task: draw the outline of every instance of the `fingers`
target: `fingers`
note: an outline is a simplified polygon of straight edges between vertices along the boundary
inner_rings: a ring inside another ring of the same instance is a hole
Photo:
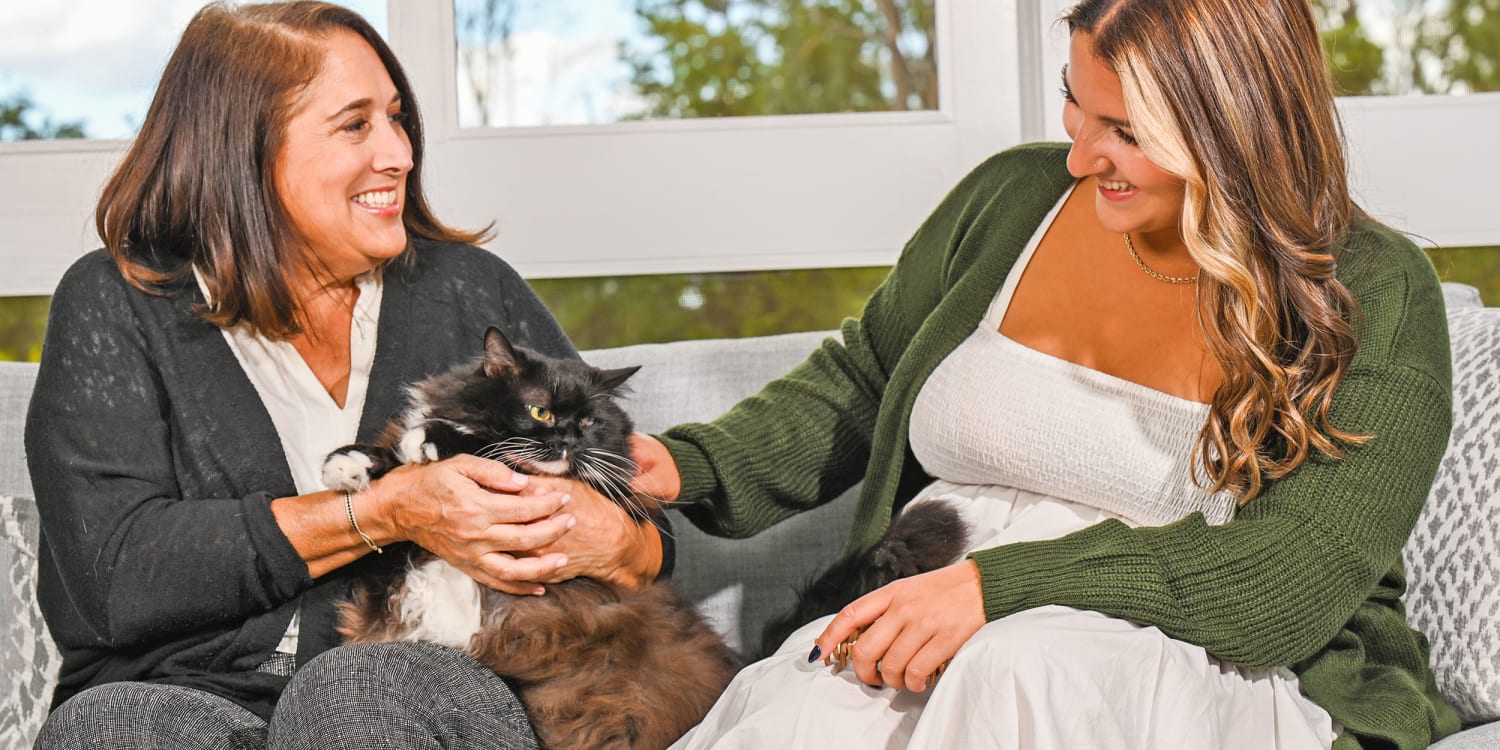
[[[842,641],[854,640],[845,650],[857,677],[865,684],[917,691],[925,690],[932,675],[938,673],[961,646],[985,624],[977,565],[967,560],[895,582],[852,602],[831,621],[818,638],[810,661],[832,654]]]
[[[481,556],[478,562],[478,568],[469,572],[475,580],[491,588],[515,595],[541,595],[545,593],[545,587],[537,582],[551,577],[568,562],[566,555],[554,554],[538,556],[517,556],[501,552],[493,552]]]
[[[477,484],[493,491],[514,494],[526,487],[530,481],[530,476],[515,471],[501,461],[486,459],[466,454],[459,454],[444,460],[448,465]]]
[[[866,629],[887,611],[890,601],[889,588],[882,588],[859,599],[842,609],[815,640],[815,648],[810,661],[822,658],[826,664],[837,646],[859,630]],[[871,652],[876,646],[876,641],[866,641],[867,632],[861,634],[850,652],[854,659],[856,672],[866,684],[882,684],[874,675],[873,664],[884,651],[883,645],[871,660]],[[859,672],[862,660],[868,668],[865,672]]]

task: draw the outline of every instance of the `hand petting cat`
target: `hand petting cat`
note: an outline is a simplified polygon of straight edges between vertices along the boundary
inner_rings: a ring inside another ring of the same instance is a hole
[[[575,522],[556,540],[532,548],[532,554],[544,556],[561,555],[566,562],[560,567],[547,569],[534,581],[538,584],[553,583],[578,577],[586,577],[610,581],[633,589],[653,582],[662,565],[661,540],[655,527],[632,518],[622,507],[582,481],[559,477],[533,476],[522,494],[536,492],[548,494],[563,493],[571,497],[564,510]]]
[[[861,629],[850,651],[852,665],[858,678],[866,684],[921,692],[929,685],[928,681],[986,621],[977,564],[966,559],[945,567],[893,582],[845,606],[817,638],[815,650],[809,660],[830,659],[837,645]]]
[[[566,492],[554,487],[530,487],[540,479],[516,473],[501,463],[465,454],[431,463],[401,465],[371,484],[361,495],[370,496],[375,510],[364,530],[378,541],[410,540],[454,565],[485,586],[516,595],[541,594],[537,581],[555,580],[559,569],[569,562],[566,553],[541,549],[558,541],[576,523]]]

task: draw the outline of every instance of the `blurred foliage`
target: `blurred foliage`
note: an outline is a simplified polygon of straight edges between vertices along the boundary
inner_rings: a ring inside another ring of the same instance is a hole
[[[885,267],[755,272],[554,279],[534,279],[530,283],[580,349],[604,348],[629,344],[691,339],[740,337],[837,328],[844,318],[859,314],[865,301],[889,271]]]
[[[1482,300],[1488,306],[1500,306],[1500,246],[1489,247],[1443,248],[1428,249],[1428,253],[1442,281],[1456,281],[1474,286],[1479,289]]]
[[[1415,93],[1439,94],[1500,91],[1500,0],[1452,0],[1443,3],[1418,0],[1312,0],[1322,33],[1323,42],[1338,93],[1342,95],[1389,95]],[[1369,31],[1360,18],[1361,8],[1374,8],[1382,26],[1388,26],[1382,45],[1369,37]]]
[[[42,296],[27,297],[0,297],[0,361],[39,361],[50,297]]]
[[[34,103],[26,92],[17,92],[6,98],[0,98],[0,141],[11,141],[53,139],[75,139],[87,137],[82,122],[68,122],[54,123],[50,117],[37,111]]]
[[[1500,91],[1500,0],[1452,0],[1441,14],[1422,27],[1418,40],[1419,56],[1439,60],[1441,81],[1447,82],[1447,88],[1436,88],[1432,90],[1457,90],[1461,86],[1470,91]]]
[[[637,118],[676,118],[937,109],[936,24],[934,0],[637,0],[635,11],[649,46],[638,48],[622,43],[621,56],[633,69],[632,84],[649,105]]]

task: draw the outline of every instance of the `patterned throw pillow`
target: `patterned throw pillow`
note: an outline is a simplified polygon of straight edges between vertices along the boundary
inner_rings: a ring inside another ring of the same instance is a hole
[[[1500,411],[1500,309],[1457,309],[1448,314],[1454,367],[1454,422],[1449,444],[1428,502],[1404,551],[1410,583],[1406,601],[1412,623],[1429,638],[1439,688],[1468,723],[1500,720]]]
[[[43,623],[36,599],[38,521],[35,504],[31,499],[0,496],[0,565],[5,574],[0,584],[0,613],[7,615],[0,619],[0,674],[20,678],[0,681],[0,748],[29,748],[46,715],[60,660],[58,652]]]

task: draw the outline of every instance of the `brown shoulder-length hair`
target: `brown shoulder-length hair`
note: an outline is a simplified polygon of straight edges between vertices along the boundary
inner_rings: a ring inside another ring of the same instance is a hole
[[[1335,251],[1359,211],[1349,195],[1343,134],[1316,24],[1306,0],[1084,0],[1065,17],[1069,28],[1092,35],[1095,54],[1119,74],[1133,131],[1148,159],[1186,183],[1181,229],[1186,246],[1201,269],[1197,291],[1198,324],[1224,375],[1198,439],[1195,460],[1214,490],[1231,489],[1246,503],[1262,489],[1263,480],[1284,477],[1306,461],[1314,449],[1332,457],[1366,438],[1341,431],[1328,419],[1333,395],[1355,355],[1358,306],[1352,295],[1335,277]]]
[[[222,3],[208,4],[192,18],[168,62],[137,138],[103,190],[96,209],[96,229],[127,280],[148,293],[198,267],[214,300],[198,314],[222,328],[243,324],[270,338],[286,338],[301,332],[300,308],[288,284],[287,268],[317,265],[297,244],[275,186],[274,166],[298,97],[319,74],[324,57],[319,41],[336,32],[349,31],[363,38],[379,56],[399,93],[412,149],[412,167],[407,177],[403,221],[409,237],[475,244],[488,238],[488,229],[471,233],[447,227],[435,218],[424,195],[422,183],[423,143],[422,122],[411,86],[392,50],[362,17],[348,9],[322,2],[290,2],[236,7]]]

